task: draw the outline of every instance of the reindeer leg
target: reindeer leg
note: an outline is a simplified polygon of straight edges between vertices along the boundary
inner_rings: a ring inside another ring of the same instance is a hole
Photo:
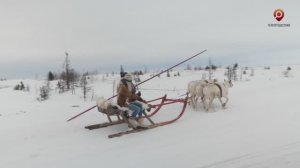
[[[222,108],[225,108],[225,105],[222,101],[221,97],[218,97],[219,102],[220,101]]]
[[[192,99],[191,101],[191,95],[188,100],[188,105],[192,105],[191,104]],[[189,97],[189,94],[188,95]]]
[[[229,98],[227,97],[223,97],[226,99],[225,103],[222,104],[222,105],[224,109],[226,105],[229,100]]]
[[[204,108],[207,112],[208,111],[208,107],[207,98],[205,97],[204,96],[203,101]]]
[[[192,106],[194,110],[196,107],[196,105],[195,96],[192,96]]]
[[[191,99],[192,108],[194,109],[194,96],[192,94]]]
[[[211,102],[211,107],[213,108],[213,112],[214,112],[218,111],[216,110],[216,106],[213,105],[213,103],[216,97],[214,97]]]
[[[215,97],[209,99],[209,103],[208,110],[206,111],[210,111],[209,110],[212,106],[212,105],[214,98]]]
[[[197,109],[197,107],[198,97],[195,97],[195,109]]]
[[[201,96],[201,100],[203,107],[205,107],[204,96]]]

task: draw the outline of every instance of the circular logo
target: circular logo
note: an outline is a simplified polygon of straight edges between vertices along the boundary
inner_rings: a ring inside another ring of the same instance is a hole
[[[284,11],[281,9],[276,9],[273,14],[273,15],[277,21],[281,21],[283,19],[284,15]]]

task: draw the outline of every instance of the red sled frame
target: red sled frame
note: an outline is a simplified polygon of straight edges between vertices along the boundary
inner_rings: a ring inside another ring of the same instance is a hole
[[[144,110],[143,114],[143,118],[147,119],[150,123],[150,124],[147,129],[134,129],[121,132],[109,135],[107,136],[110,138],[119,137],[123,135],[133,133],[140,132],[146,130],[155,128],[161,126],[167,125],[173,123],[179,119],[181,118],[185,111],[187,105],[188,97],[187,97],[183,99],[168,99],[166,94],[165,96],[159,98],[148,101],[146,103],[151,105],[152,108],[153,106],[153,111],[151,111],[147,114]],[[126,116],[126,111],[124,111],[117,109],[99,109],[98,107],[98,110],[107,116],[108,120],[108,122],[97,124],[85,126],[85,128],[91,130],[119,124],[126,123],[130,125]],[[181,112],[174,118],[170,120],[165,121],[156,123],[151,119],[151,117],[158,113],[162,106],[169,105],[176,103],[183,103],[183,106]],[[112,116],[116,116],[117,120],[113,121],[111,117]],[[158,102],[156,101],[161,101],[157,104],[149,104],[153,102]]]

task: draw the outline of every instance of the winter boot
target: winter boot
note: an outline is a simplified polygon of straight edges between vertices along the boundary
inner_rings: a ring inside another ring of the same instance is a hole
[[[138,118],[137,127],[138,128],[145,129],[149,128],[144,124],[144,122],[143,118]]]
[[[132,118],[128,118],[128,127],[131,128],[136,129],[138,126],[138,124],[136,120]]]
[[[149,113],[151,111],[152,105],[149,104],[147,109],[146,109]]]

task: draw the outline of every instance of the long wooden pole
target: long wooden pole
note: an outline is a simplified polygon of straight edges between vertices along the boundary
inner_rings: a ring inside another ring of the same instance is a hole
[[[135,85],[136,86],[138,86],[158,76],[178,66],[194,58],[203,53],[207,51],[208,50],[204,50],[192,56],[187,59],[186,59],[175,65],[151,77]],[[87,112],[96,107],[96,105],[82,112],[67,120],[68,121],[70,121],[78,117]],[[113,96],[107,99],[108,100],[109,100],[117,96],[118,95],[113,95]]]

